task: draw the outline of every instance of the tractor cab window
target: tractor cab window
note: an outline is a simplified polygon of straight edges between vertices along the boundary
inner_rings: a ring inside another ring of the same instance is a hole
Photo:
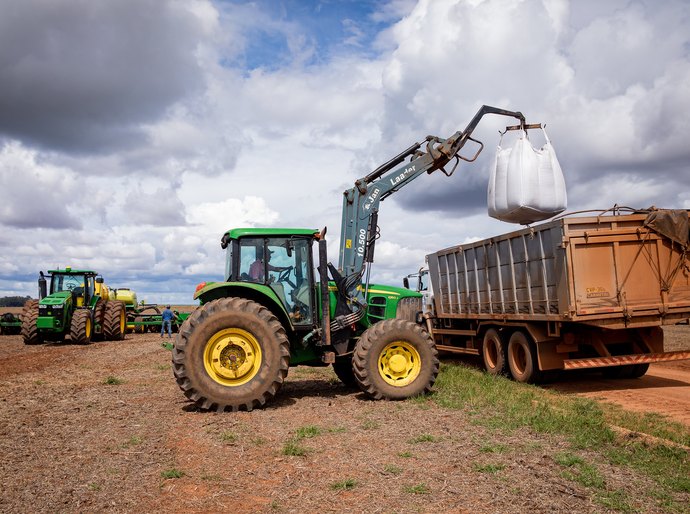
[[[94,278],[95,277],[91,276],[86,278],[84,281],[84,289],[86,294],[86,298],[90,298],[89,299],[93,297],[95,293],[95,283]]]
[[[310,286],[312,282],[310,259],[309,238],[272,237],[259,239],[247,238],[240,241],[240,281],[261,283],[269,286],[284,305],[294,324],[312,324],[312,290]]]
[[[77,288],[81,288],[83,281],[83,277],[70,275],[53,275],[51,283],[51,293],[63,291],[73,291]]]

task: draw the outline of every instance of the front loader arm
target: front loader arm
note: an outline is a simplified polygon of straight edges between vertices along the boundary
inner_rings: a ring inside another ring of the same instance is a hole
[[[430,135],[421,143],[416,143],[366,176],[356,181],[354,187],[344,192],[339,262],[338,270],[343,278],[344,292],[349,298],[357,297],[363,302],[366,293],[361,290],[362,279],[367,263],[373,263],[374,243],[378,236],[377,221],[379,203],[384,199],[425,173],[429,174],[439,169],[448,176],[452,174],[457,163],[449,173],[444,167],[453,159],[462,159],[472,163],[483,149],[483,144],[470,137],[484,115],[495,114],[517,118],[522,126],[526,121],[522,113],[484,105],[477,112],[466,128],[445,139]],[[479,148],[472,158],[461,157],[459,153],[468,141],[472,141],[478,144]],[[401,165],[409,157],[411,161]]]

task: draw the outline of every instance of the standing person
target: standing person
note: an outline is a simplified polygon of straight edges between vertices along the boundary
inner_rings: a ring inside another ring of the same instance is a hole
[[[162,321],[161,334],[161,338],[163,338],[167,326],[167,331],[170,339],[172,335],[171,324],[174,317],[174,312],[170,309],[170,305],[167,305],[165,309],[162,313]]]

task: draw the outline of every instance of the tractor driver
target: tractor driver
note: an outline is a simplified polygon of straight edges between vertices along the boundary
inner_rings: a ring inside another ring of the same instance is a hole
[[[263,282],[264,280],[264,247],[257,247],[256,252],[256,260],[250,265],[249,274],[252,280]],[[268,269],[268,271],[284,271],[288,267],[279,267],[271,265],[270,261],[273,251],[268,250],[266,261]]]

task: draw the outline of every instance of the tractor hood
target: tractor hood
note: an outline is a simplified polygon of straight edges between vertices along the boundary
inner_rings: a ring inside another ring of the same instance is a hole
[[[39,305],[53,306],[57,305],[61,305],[67,303],[71,298],[71,292],[67,291],[61,291],[52,294],[40,300]]]

